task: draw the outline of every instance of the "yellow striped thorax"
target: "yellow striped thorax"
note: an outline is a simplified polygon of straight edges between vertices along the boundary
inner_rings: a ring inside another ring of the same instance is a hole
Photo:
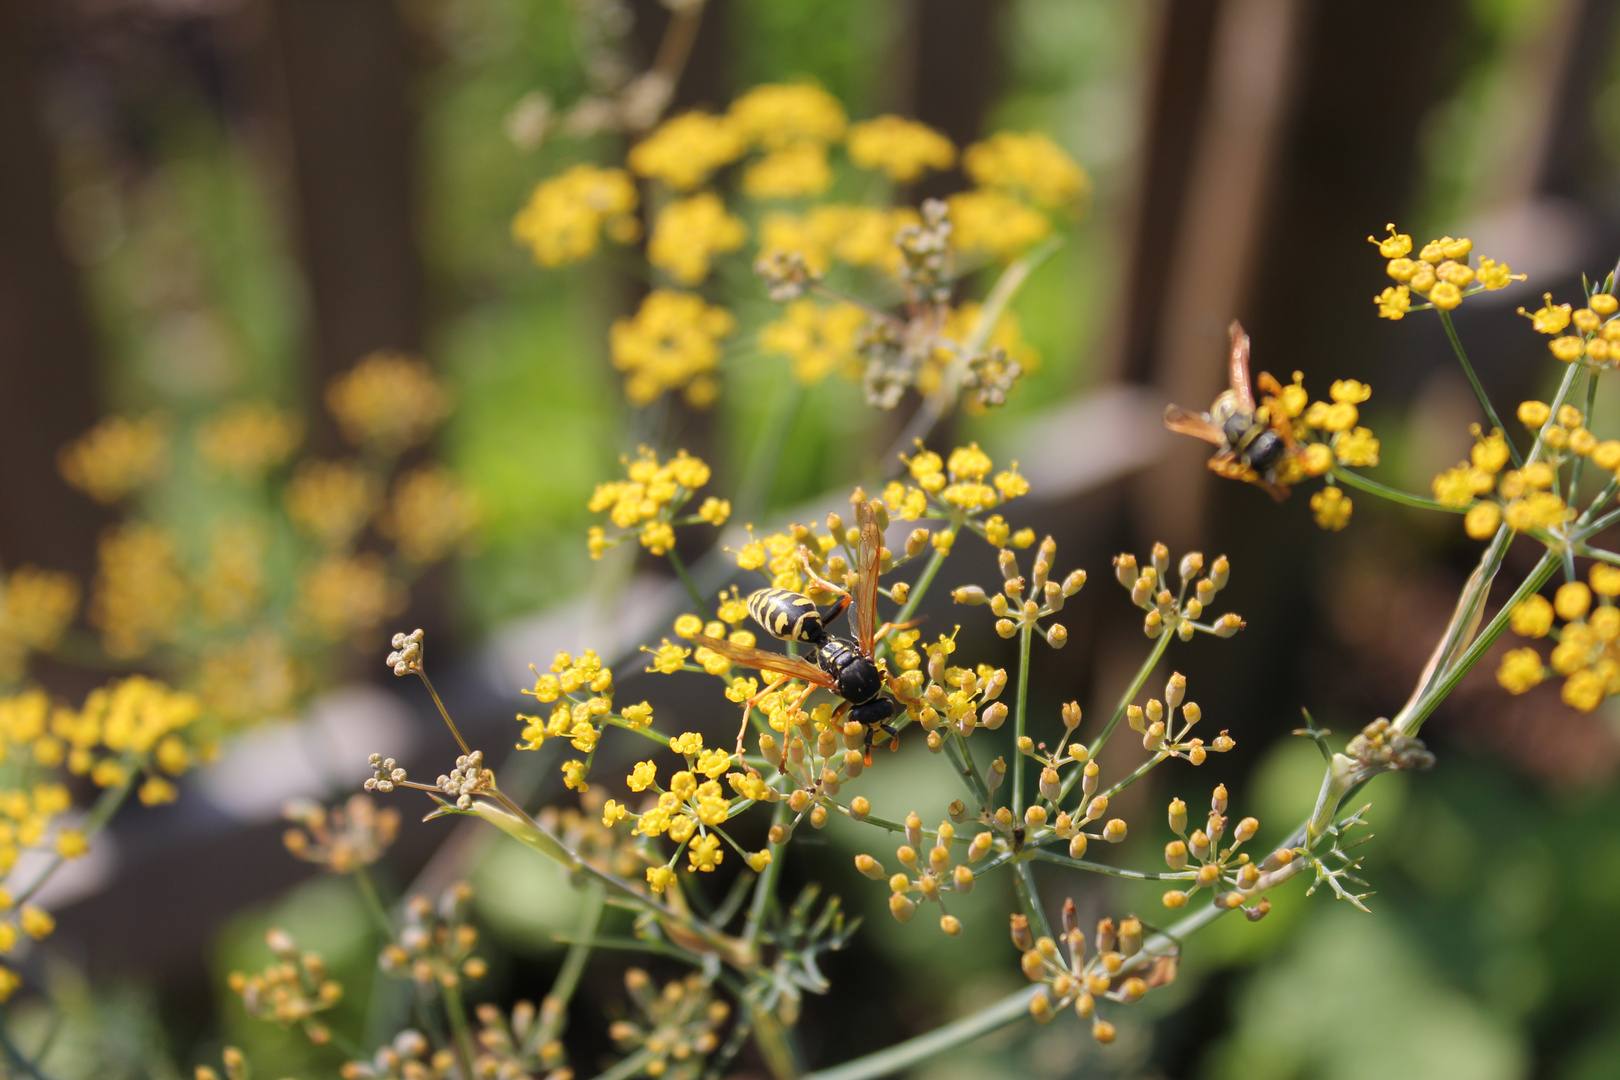
[[[819,610],[809,597],[785,589],[767,588],[753,592],[747,599],[746,606],[751,616],[767,632],[778,639],[814,643],[820,641],[826,636]]]

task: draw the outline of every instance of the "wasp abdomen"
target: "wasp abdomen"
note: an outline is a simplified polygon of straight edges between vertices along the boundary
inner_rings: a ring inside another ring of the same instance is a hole
[[[785,589],[767,588],[751,593],[746,602],[747,609],[755,621],[771,635],[780,639],[813,643],[825,637],[825,630],[818,608],[809,597]]]

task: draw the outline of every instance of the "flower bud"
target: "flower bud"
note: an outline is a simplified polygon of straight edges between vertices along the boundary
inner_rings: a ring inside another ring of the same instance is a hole
[[[1219,784],[1212,793],[1211,808],[1215,813],[1224,813],[1226,809],[1228,800],[1228,793],[1224,784]]]
[[[929,850],[929,861],[931,869],[937,874],[942,873],[950,867],[950,852],[948,847],[935,846]]]
[[[1098,922],[1095,940],[1096,950],[1100,956],[1113,951],[1117,940],[1117,931],[1113,919],[1105,917]]]
[[[1194,857],[1202,861],[1207,860],[1211,854],[1209,837],[1201,829],[1195,829],[1189,839],[1189,848]]]
[[[1169,564],[1169,551],[1166,545],[1157,541],[1153,546],[1151,552],[1152,565],[1158,577],[1162,580],[1167,572]]]
[[[1055,613],[1061,610],[1065,601],[1065,597],[1057,583],[1049,581],[1043,586],[1042,597],[1047,613]]]
[[[998,756],[991,764],[986,777],[989,790],[994,792],[1005,779],[1007,768],[1005,760]]]
[[[958,799],[951,802],[948,806],[947,811],[952,822],[960,823],[966,819],[966,807],[962,800]]]
[[[1124,920],[1119,926],[1119,938],[1117,946],[1118,951],[1128,958],[1136,954],[1141,949],[1143,928],[1141,921],[1133,916]]]
[[[913,810],[907,816],[905,820],[905,834],[907,843],[914,847],[920,846],[922,837],[920,816]]]
[[[1258,882],[1261,872],[1258,867],[1250,863],[1243,866],[1238,873],[1238,884],[1241,889],[1248,890],[1253,889]]]
[[[1202,572],[1204,565],[1203,555],[1199,552],[1188,552],[1181,560],[1178,568],[1181,581],[1185,584],[1190,583]]]
[[[1177,671],[1172,674],[1167,682],[1165,690],[1165,704],[1172,711],[1180,705],[1184,697],[1186,685],[1186,677]]]
[[[1061,590],[1064,597],[1070,597],[1079,591],[1085,584],[1088,576],[1084,570],[1075,570],[1066,576],[1061,586]]]
[[[1132,587],[1131,600],[1136,606],[1145,608],[1150,606],[1154,591],[1155,580],[1145,574],[1136,580]]]
[[[1024,816],[1026,828],[1034,829],[1044,825],[1047,819],[1047,811],[1043,806],[1036,804],[1026,808]]]
[[[1070,841],[1069,852],[1071,858],[1082,859],[1086,852],[1088,845],[1088,837],[1083,833],[1076,833]]]
[[[1220,618],[1215,624],[1214,634],[1222,638],[1229,638],[1233,636],[1246,625],[1240,616],[1234,613],[1228,613]]]
[[[1125,839],[1127,834],[1127,825],[1122,819],[1114,818],[1107,822],[1102,835],[1104,840],[1111,843],[1119,843]]]
[[[865,820],[870,812],[870,802],[865,796],[857,796],[850,802],[850,816],[857,821]]]
[[[987,595],[981,587],[974,585],[964,585],[952,591],[952,598],[955,603],[975,606],[987,603]]]
[[[809,816],[809,820],[813,828],[819,829],[825,826],[828,819],[828,812],[826,806],[822,804],[817,804],[811,810]]]
[[[1005,703],[998,701],[994,701],[983,709],[979,716],[979,724],[991,730],[997,730],[1005,720],[1008,714],[1008,709]]]
[[[967,865],[957,865],[952,872],[953,883],[956,891],[963,894],[970,893],[975,882],[975,874]]]
[[[1166,844],[1165,851],[1165,861],[1170,870],[1179,871],[1185,868],[1187,864],[1188,854],[1186,845],[1184,841],[1177,839]]]
[[[992,847],[994,839],[993,833],[989,831],[981,831],[975,835],[969,844],[968,857],[970,861],[978,861],[988,854]]]
[[[998,553],[998,566],[1005,583],[1009,583],[1020,578],[1016,557],[1009,548],[1001,548]]]
[[[1208,579],[1216,591],[1224,589],[1228,582],[1230,566],[1226,556],[1222,555],[1217,558],[1213,564]]]
[[[894,583],[889,590],[895,603],[905,605],[909,596],[909,583],[903,581]]]
[[[1114,558],[1112,563],[1115,571],[1116,577],[1120,584],[1128,589],[1133,587],[1139,575],[1135,556],[1128,553],[1122,553]]]
[[[1185,723],[1189,727],[1197,723],[1201,720],[1201,707],[1195,702],[1187,702],[1182,708],[1182,713]]]
[[[791,837],[791,829],[781,824],[773,824],[768,831],[768,839],[771,844],[780,845],[786,842]]]
[[[1234,839],[1239,842],[1245,842],[1252,838],[1258,830],[1259,822],[1255,817],[1246,817],[1239,822],[1234,832]]]
[[[872,880],[884,880],[886,876],[884,867],[872,856],[863,853],[855,856],[854,862],[857,870],[864,876]]]
[[[908,535],[905,545],[905,553],[908,558],[915,557],[928,549],[930,541],[930,535],[929,530],[920,527],[915,529]]]
[[[998,620],[995,624],[994,628],[996,633],[1001,637],[1005,639],[1009,639],[1017,633],[1017,626],[1010,620],[1004,618]]]
[[[1214,906],[1224,910],[1229,910],[1240,905],[1242,901],[1242,893],[1234,890],[1218,894],[1214,900]]]
[[[984,684],[981,695],[984,701],[995,700],[1005,688],[1008,680],[1005,669],[994,669]]]
[[[1065,626],[1059,623],[1052,623],[1045,632],[1046,639],[1051,647],[1055,649],[1063,648],[1068,639],[1068,632]]]
[[[897,920],[903,923],[909,922],[916,912],[916,903],[903,894],[897,892],[890,895],[888,903],[890,911]]]
[[[1059,774],[1055,768],[1047,767],[1042,770],[1039,779],[1039,790],[1041,797],[1051,802],[1055,802],[1059,799],[1061,792],[1061,786]]]
[[[1168,817],[1169,824],[1172,830],[1179,835],[1184,833],[1187,819],[1187,808],[1185,802],[1178,798],[1173,798],[1169,804]]]
[[[1168,890],[1161,897],[1163,905],[1168,909],[1175,910],[1184,907],[1188,900],[1187,893],[1177,890]]]
[[[1164,631],[1163,618],[1157,610],[1148,612],[1144,619],[1143,628],[1144,635],[1150,640],[1155,640]]]
[[[1077,702],[1071,701],[1063,705],[1061,710],[1062,722],[1067,731],[1073,731],[1082,721],[1082,711]]]
[[[949,936],[958,936],[961,932],[961,922],[954,916],[946,914],[941,916],[940,923],[940,929]]]

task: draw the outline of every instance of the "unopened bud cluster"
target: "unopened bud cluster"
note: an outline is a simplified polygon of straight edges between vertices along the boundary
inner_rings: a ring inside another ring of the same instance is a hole
[[[1229,613],[1207,622],[1200,622],[1217,595],[1228,583],[1230,567],[1226,556],[1220,556],[1209,567],[1206,575],[1203,554],[1190,552],[1182,558],[1178,567],[1178,588],[1171,593],[1169,574],[1170,557],[1168,547],[1157,542],[1152,548],[1148,566],[1139,566],[1135,556],[1125,552],[1114,559],[1115,578],[1130,592],[1133,604],[1145,611],[1144,630],[1147,637],[1154,639],[1165,633],[1175,633],[1184,642],[1200,631],[1228,638],[1243,628],[1244,622],[1238,615]]]
[[[1063,907],[1063,928],[1057,941],[1047,937],[1033,938],[1026,916],[1017,913],[1011,917],[1012,944],[1021,951],[1021,966],[1025,977],[1041,986],[1029,1005],[1031,1015],[1042,1024],[1052,1021],[1059,1011],[1072,1007],[1079,1019],[1092,1021],[1092,1035],[1099,1043],[1112,1043],[1116,1034],[1115,1025],[1097,1014],[1098,1001],[1107,1000],[1124,1005],[1135,1004],[1151,989],[1174,979],[1174,959],[1152,958],[1142,955],[1144,926],[1137,918],[1127,918],[1117,924],[1111,917],[1099,921],[1089,957],[1085,934],[1079,929],[1075,902],[1069,898]]]
[[[905,842],[896,849],[895,856],[900,868],[890,875],[877,859],[865,853],[855,856],[856,869],[871,880],[887,880],[890,887],[889,910],[899,922],[909,922],[916,914],[919,903],[936,902],[941,906],[940,929],[951,937],[960,934],[962,926],[958,918],[945,911],[944,894],[950,892],[965,895],[973,890],[976,875],[968,863],[981,861],[991,850],[994,838],[990,832],[977,832],[968,843],[965,861],[955,862],[951,848],[957,839],[955,825],[950,821],[943,821],[932,835],[933,845],[923,848],[924,833],[920,817],[913,811],[905,821]]]
[[[949,665],[948,659],[956,650],[955,631],[949,636],[941,635],[937,641],[922,648],[927,660],[920,667],[905,672],[899,679],[900,687],[910,698],[906,703],[909,714],[923,727],[929,751],[940,754],[948,735],[970,736],[981,727],[993,730],[999,729],[1008,716],[1008,706],[999,699],[1008,682],[1007,671],[983,665],[971,669]]]
[[[390,652],[385,661],[397,677],[412,674],[422,675],[423,671],[423,651],[424,631],[419,628],[409,634],[399,633],[394,634],[391,643],[394,651]]]
[[[323,1045],[330,1040],[331,1031],[314,1017],[336,1006],[344,994],[341,985],[331,978],[322,957],[312,952],[301,952],[292,937],[284,930],[273,928],[266,933],[266,942],[274,958],[259,974],[232,972],[228,979],[229,987],[241,997],[244,1007],[250,1016],[275,1023],[284,1028],[298,1025],[313,1044]]]
[[[720,1046],[719,1032],[731,1013],[726,1002],[713,998],[708,981],[696,973],[658,988],[646,971],[633,967],[625,973],[625,985],[636,1011],[633,1017],[611,1023],[608,1032],[621,1052],[650,1051],[650,1059],[641,1069],[645,1076],[697,1076],[694,1067]]]
[[[494,777],[492,771],[483,767],[483,751],[473,751],[469,754],[457,756],[452,772],[437,777],[436,788],[453,799],[458,810],[467,810],[471,808],[474,795],[491,791],[494,787]]]
[[[532,1001],[520,1000],[512,1008],[509,1016],[492,1003],[479,1004],[476,1011],[481,1027],[477,1037],[480,1050],[473,1064],[475,1077],[539,1077],[543,1080],[572,1080],[573,1072],[566,1065],[564,1046],[554,1033],[560,1029],[563,1010],[559,999],[548,997],[543,1010],[537,1010]]]
[[[1087,577],[1083,570],[1072,571],[1060,582],[1050,579],[1056,548],[1056,542],[1049,535],[1040,543],[1029,579],[1021,574],[1016,555],[1010,548],[1001,548],[997,555],[1004,585],[993,597],[977,586],[962,587],[954,591],[953,598],[957,603],[975,605],[987,603],[997,618],[996,631],[1002,638],[1011,638],[1024,630],[1039,630],[1053,648],[1062,648],[1068,640],[1068,628],[1054,620],[1043,629],[1038,622],[1060,612],[1066,601],[1084,586]]]
[[[813,828],[824,828],[831,813],[839,811],[837,798],[844,784],[861,775],[867,765],[868,728],[852,720],[833,725],[833,706],[824,703],[807,712],[796,707],[798,692],[791,687],[767,703],[773,729],[780,724],[781,738],[768,731],[759,733],[757,743],[762,756],[790,781],[793,789],[784,797],[794,817],[789,821],[771,826],[769,833],[771,844],[784,844],[801,821],[808,820]],[[782,797],[775,787],[762,781],[751,787],[751,797],[758,801],[773,801]],[[850,803],[850,814],[858,819],[865,816],[866,799],[859,797]]]
[[[1208,752],[1224,753],[1235,747],[1235,740],[1223,729],[1207,746],[1201,737],[1190,737],[1190,731],[1203,717],[1197,702],[1185,701],[1186,677],[1174,672],[1166,684],[1164,700],[1150,697],[1144,706],[1128,705],[1125,715],[1130,728],[1142,735],[1142,746],[1161,758],[1183,758],[1195,766],[1204,763]],[[1176,715],[1179,709],[1182,724],[1177,728]]]
[[[336,873],[347,873],[377,862],[397,836],[400,819],[398,811],[392,808],[378,810],[372,800],[356,794],[344,804],[329,810],[313,802],[295,802],[284,808],[283,817],[299,826],[285,831],[284,842],[289,852],[302,860],[326,866]]]
[[[1191,887],[1165,892],[1162,899],[1165,906],[1175,910],[1186,906],[1190,898],[1202,889],[1215,892],[1214,905],[1227,909],[1242,907],[1249,921],[1259,921],[1270,909],[1270,901],[1261,894],[1264,874],[1287,866],[1296,858],[1293,849],[1278,849],[1258,865],[1237,848],[1254,837],[1260,827],[1257,818],[1245,817],[1232,826],[1227,815],[1228,792],[1223,784],[1215,787],[1204,826],[1187,833],[1188,811],[1185,801],[1174,797],[1168,807],[1168,823],[1177,838],[1166,845],[1164,859],[1172,873],[1190,870]],[[1223,844],[1231,827],[1230,842]]]
[[[487,963],[471,954],[478,940],[478,931],[467,922],[467,908],[473,894],[471,885],[456,882],[444,891],[436,904],[421,895],[412,896],[405,904],[403,926],[393,942],[385,947],[379,959],[381,970],[392,976],[412,979],[422,988],[434,986],[453,987],[459,985],[462,978],[479,979],[487,972]]]
[[[369,1059],[344,1063],[339,1073],[343,1080],[444,1080],[456,1074],[454,1052],[447,1047],[434,1052],[427,1037],[415,1029],[405,1029],[376,1051]]]
[[[385,793],[393,791],[396,785],[404,783],[407,779],[407,771],[399,766],[394,758],[385,758],[379,753],[374,753],[369,756],[368,762],[373,771],[373,776],[367,779],[363,785],[365,791],[377,791]]]

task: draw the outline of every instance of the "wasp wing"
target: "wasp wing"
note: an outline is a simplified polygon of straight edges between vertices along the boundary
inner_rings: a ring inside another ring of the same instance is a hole
[[[692,640],[698,645],[710,649],[735,663],[780,675],[796,678],[812,684],[831,689],[835,685],[830,676],[819,668],[803,660],[697,633]]]
[[[1207,414],[1192,411],[1180,406],[1171,404],[1166,407],[1163,417],[1164,424],[1171,431],[1191,436],[1215,445],[1224,447],[1226,443],[1225,435]]]
[[[1229,382],[1232,389],[1237,395],[1244,414],[1252,414],[1255,408],[1255,403],[1249,374],[1250,340],[1237,320],[1233,320],[1229,327],[1231,346],[1229,358]]]
[[[857,510],[860,538],[857,560],[858,575],[855,590],[855,602],[857,610],[857,640],[860,652],[869,657],[873,655],[877,622],[876,602],[879,583],[879,568],[883,547],[883,534],[878,524],[874,500],[862,501]]]

